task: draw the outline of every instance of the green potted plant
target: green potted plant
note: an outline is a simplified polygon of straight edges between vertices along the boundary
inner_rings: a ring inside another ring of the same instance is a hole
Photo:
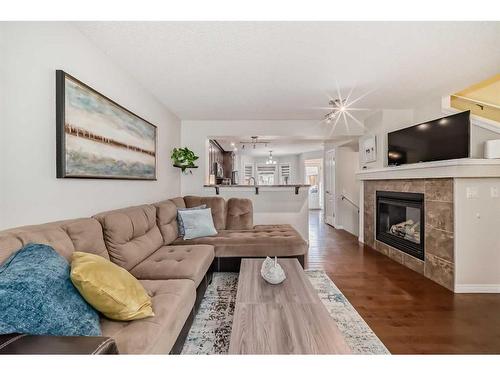
[[[174,148],[171,154],[171,158],[173,162],[173,166],[181,169],[183,173],[186,173],[186,170],[192,168],[199,168],[194,163],[199,157],[195,155],[195,153],[185,146],[184,148]],[[188,171],[191,173],[193,171]]]

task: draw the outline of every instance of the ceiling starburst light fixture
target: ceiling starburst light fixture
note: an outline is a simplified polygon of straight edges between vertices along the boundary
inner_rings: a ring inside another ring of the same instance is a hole
[[[366,111],[370,109],[366,108],[358,108],[353,105],[358,102],[367,95],[369,94],[369,92],[351,100],[354,89],[352,87],[349,93],[344,99],[342,96],[339,88],[337,84],[337,93],[338,97],[336,98],[329,97],[328,107],[323,107],[320,109],[327,109],[330,111],[324,115],[324,119],[320,122],[325,122],[328,124],[333,124],[329,136],[331,136],[335,131],[340,120],[344,123],[348,133],[350,132],[350,126],[352,122],[364,129],[365,129],[364,124],[355,117],[351,112],[358,111]]]

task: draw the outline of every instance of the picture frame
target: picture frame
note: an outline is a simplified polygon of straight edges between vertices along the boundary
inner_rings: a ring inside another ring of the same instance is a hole
[[[56,178],[112,179],[157,181],[157,127],[153,124],[122,106],[111,99],[62,70],[56,70]]]
[[[361,149],[363,162],[366,163],[373,162],[377,160],[377,156],[376,137],[375,135],[370,135],[363,138],[362,137],[361,144]]]

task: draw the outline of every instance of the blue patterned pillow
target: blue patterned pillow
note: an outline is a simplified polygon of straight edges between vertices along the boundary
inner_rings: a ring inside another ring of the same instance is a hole
[[[0,268],[0,334],[19,333],[38,335],[79,336],[101,336],[98,314],[81,296],[70,280],[70,267],[67,261],[50,246],[39,244],[29,244],[10,256]]]
[[[203,204],[201,205],[189,208],[179,208],[177,211],[177,219],[179,236],[182,237],[184,237],[185,233],[184,224],[181,216],[179,213],[180,211],[184,211],[197,210],[204,209],[208,206],[205,204]]]

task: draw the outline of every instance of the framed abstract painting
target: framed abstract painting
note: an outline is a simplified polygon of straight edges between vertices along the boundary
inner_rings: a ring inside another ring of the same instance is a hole
[[[112,179],[156,180],[157,127],[118,104],[70,75],[61,70],[56,70],[56,118],[57,130],[56,134],[57,152],[57,178],[87,178]]]

